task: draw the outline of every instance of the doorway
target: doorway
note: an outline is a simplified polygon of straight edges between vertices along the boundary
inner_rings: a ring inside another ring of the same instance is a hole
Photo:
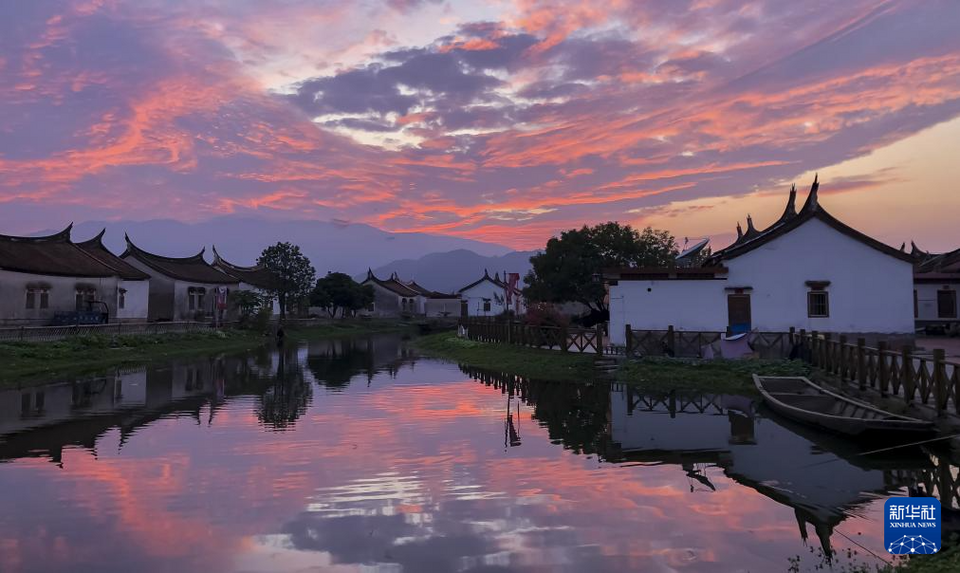
[[[751,315],[751,303],[749,294],[728,294],[728,329],[731,334],[739,334],[751,331],[752,322]]]

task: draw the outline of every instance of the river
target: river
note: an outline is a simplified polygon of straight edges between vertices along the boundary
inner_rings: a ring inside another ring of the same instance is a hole
[[[912,448],[863,457],[852,444],[773,418],[750,398],[704,394],[652,395],[610,382],[570,384],[524,380],[418,356],[403,337],[393,334],[306,343],[300,346],[186,360],[0,393],[0,570],[7,572],[112,572],[593,571],[767,571],[881,563],[883,503],[888,496],[928,490],[952,508],[957,470],[934,451]]]

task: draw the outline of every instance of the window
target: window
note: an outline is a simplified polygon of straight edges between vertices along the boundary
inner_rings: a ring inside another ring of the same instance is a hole
[[[77,287],[75,296],[76,308],[77,310],[81,310],[85,308],[87,302],[92,302],[96,300],[96,291],[94,288],[86,287]]]
[[[375,310],[375,302],[371,302],[368,306],[367,308],[368,312],[374,312]]]
[[[39,292],[39,309],[47,309],[49,306],[49,293],[48,289],[41,289]]]
[[[945,289],[937,291],[938,318],[957,318],[957,299],[955,290]]]
[[[203,310],[204,306],[205,288],[201,287],[188,287],[188,309],[192,311],[197,310]]]
[[[26,296],[25,309],[32,309],[36,308],[36,291],[29,287],[26,291]]]
[[[491,303],[490,299],[484,299],[483,302],[483,312],[487,312],[491,311]]]
[[[126,289],[120,288],[118,290],[118,309],[125,309],[125,301]]]
[[[808,316],[814,318],[829,317],[829,302],[828,293],[825,291],[810,291],[808,294]]]

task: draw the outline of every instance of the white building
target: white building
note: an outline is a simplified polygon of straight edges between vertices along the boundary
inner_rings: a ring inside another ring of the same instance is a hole
[[[115,270],[118,278],[118,282],[116,294],[116,318],[126,321],[147,321],[149,313],[149,275],[129,264],[107,249],[102,240],[105,233],[104,228],[97,236],[84,242],[76,243],[77,247],[83,250],[90,256]]]
[[[72,225],[57,234],[41,237],[17,237],[0,235],[0,324],[43,326],[57,320],[72,320],[78,311],[113,321],[118,317],[125,320],[145,320],[149,288],[147,276],[126,264],[104,248],[100,242],[101,235],[84,243],[73,243],[70,238]]]
[[[275,283],[275,277],[271,271],[259,265],[249,266],[242,266],[233,264],[223,259],[214,245],[213,250],[214,258],[212,266],[239,281],[238,290],[243,291],[254,291],[270,301],[272,316],[279,316],[280,312],[279,301],[271,293]]]
[[[815,179],[805,203],[798,213],[795,208],[796,191],[792,188],[784,214],[768,228],[759,232],[748,217],[748,229],[732,245],[714,254],[700,267],[669,269],[630,268],[609,270],[604,274],[609,286],[611,342],[624,344],[626,324],[637,330],[662,330],[672,325],[676,330],[701,331],[743,331],[786,332],[791,328],[861,335],[914,335],[914,322],[911,303],[913,290],[913,260],[909,255],[858,232],[830,215],[818,202],[818,183]]]
[[[525,305],[521,291],[515,288],[511,288],[508,284],[500,279],[498,274],[491,278],[486,269],[482,278],[462,288],[458,292],[461,298],[461,316],[497,316],[509,309],[520,315],[525,312]]]
[[[403,283],[395,273],[391,275],[389,279],[383,280],[378,278],[368,269],[367,278],[360,284],[372,286],[374,293],[374,303],[360,313],[365,316],[386,317],[415,316],[423,315],[425,305],[423,296],[416,290]]]
[[[960,249],[941,254],[933,254],[922,252],[913,244],[911,255],[917,260],[914,276],[914,314],[918,328],[944,328],[955,331],[960,325],[960,308],[958,308],[958,288],[960,288]]]
[[[420,294],[422,302],[422,314],[428,317],[455,317],[460,315],[461,307],[461,300],[459,294],[443,293],[428,289],[411,280],[404,285]]]
[[[149,306],[149,320],[154,321],[188,321],[192,320],[205,321],[213,318],[216,309],[217,289],[224,288],[229,291],[239,289],[239,280],[215,268],[204,260],[204,250],[191,257],[176,258],[157,255],[143,250],[133,244],[129,237],[126,237],[127,249],[120,257],[134,267],[150,275]],[[230,309],[225,309],[224,318]]]

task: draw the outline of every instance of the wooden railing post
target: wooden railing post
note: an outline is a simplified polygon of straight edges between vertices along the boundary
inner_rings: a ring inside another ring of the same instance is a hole
[[[630,324],[625,324],[625,355],[630,358],[633,354],[633,333],[632,328]]]
[[[811,363],[817,367],[822,367],[822,363],[820,359],[820,345],[821,343],[818,331],[815,330],[811,332]]]
[[[902,348],[902,359],[901,385],[903,388],[903,393],[905,397],[905,401],[909,403],[915,391],[914,373],[912,351],[912,345],[904,345]]]
[[[857,371],[858,386],[861,391],[866,390],[866,380],[867,382],[866,372],[865,338],[859,337],[857,341],[856,371]]]
[[[807,354],[807,337],[805,329],[800,329],[800,336],[798,356],[799,356],[801,360],[806,360]]]
[[[947,393],[944,361],[945,359],[945,353],[944,349],[933,349],[933,374],[934,390],[936,399],[937,415],[942,417],[945,411],[947,402],[949,398]]]
[[[827,372],[832,373],[833,371],[832,346],[831,333],[823,333],[823,344],[822,346],[824,355],[822,360],[823,366],[822,366]]]
[[[672,355],[676,357],[675,336],[675,331],[673,325],[669,325],[667,332],[667,345]]]
[[[560,334],[560,344],[562,352],[568,352],[568,327],[564,325],[561,327]]]
[[[837,368],[841,381],[846,381],[848,377],[852,379],[849,372],[853,371],[848,362],[849,354],[847,347],[847,336],[842,333],[839,337],[839,345],[838,360],[839,364]]]
[[[885,354],[888,349],[888,345],[886,341],[878,341],[877,363],[878,373],[881,395],[886,397],[889,387],[889,370],[887,362],[887,358]]]
[[[596,340],[595,338],[596,346],[596,353],[601,356],[603,352],[603,331],[602,326],[599,322],[596,327]]]

